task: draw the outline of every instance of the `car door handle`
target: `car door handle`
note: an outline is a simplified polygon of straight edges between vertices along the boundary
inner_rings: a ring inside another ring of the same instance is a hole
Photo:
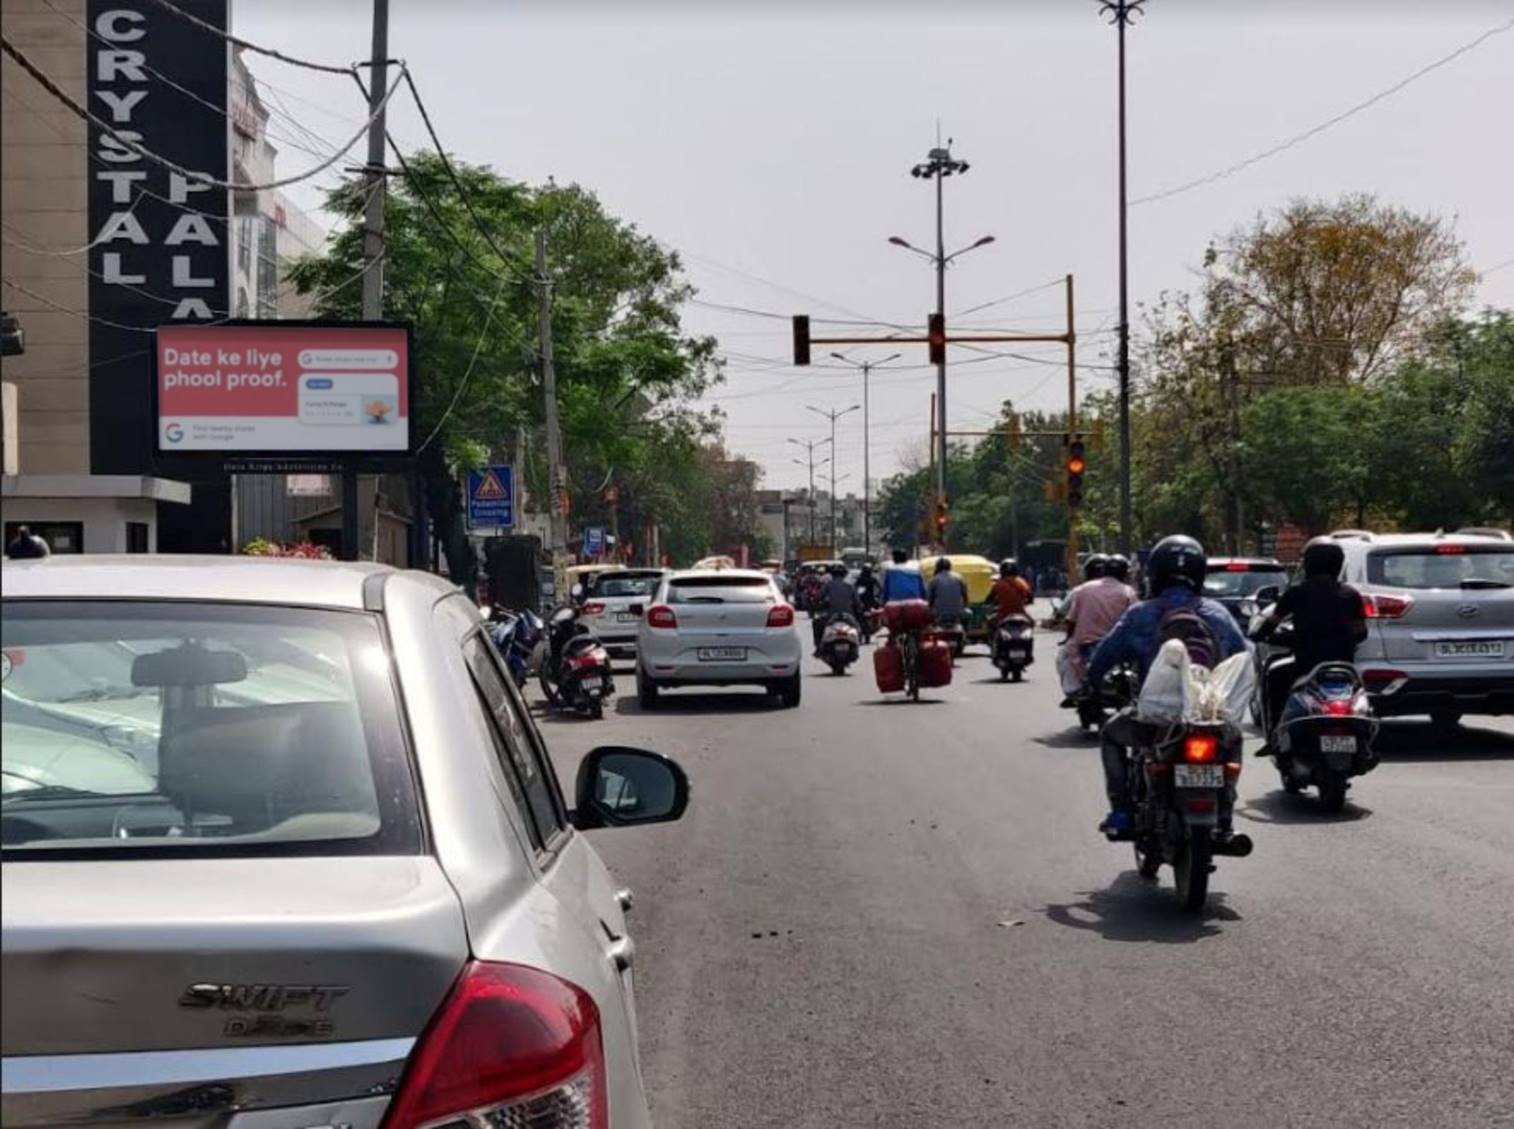
[[[634,962],[635,952],[635,945],[633,940],[629,935],[613,939],[608,949],[608,956],[615,965],[618,971],[624,972],[630,969]]]

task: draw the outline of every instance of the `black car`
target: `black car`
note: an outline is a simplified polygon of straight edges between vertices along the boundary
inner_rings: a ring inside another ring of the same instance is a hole
[[[1211,557],[1208,562],[1203,595],[1216,600],[1228,608],[1245,631],[1256,609],[1253,597],[1261,588],[1274,587],[1280,592],[1288,586],[1290,577],[1287,567],[1273,558],[1261,557]]]

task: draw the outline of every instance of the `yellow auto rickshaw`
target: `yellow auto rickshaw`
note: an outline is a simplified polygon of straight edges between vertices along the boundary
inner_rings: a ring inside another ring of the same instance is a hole
[[[944,555],[950,560],[952,570],[962,578],[967,587],[969,607],[964,626],[966,642],[987,642],[990,609],[987,604],[989,593],[998,572],[996,564],[981,556],[973,554],[950,553]],[[926,557],[919,562],[922,579],[928,585],[934,576],[940,555]]]

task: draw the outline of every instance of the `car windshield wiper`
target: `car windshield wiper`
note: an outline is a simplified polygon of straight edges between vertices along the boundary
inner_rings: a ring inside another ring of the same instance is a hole
[[[102,794],[61,785],[37,785],[22,789],[5,796],[0,802],[7,805],[24,800],[76,797],[94,797]],[[14,773],[4,773],[14,779],[29,781],[31,779]]]
[[[1467,578],[1460,581],[1460,589],[1502,589],[1512,587],[1509,583],[1487,578]]]
[[[690,596],[685,598],[684,602],[695,604],[722,604],[726,601],[721,597],[715,596]]]
[[[50,700],[56,704],[63,704],[93,702],[107,700],[121,700],[139,697],[151,692],[152,688],[131,686],[96,686]]]

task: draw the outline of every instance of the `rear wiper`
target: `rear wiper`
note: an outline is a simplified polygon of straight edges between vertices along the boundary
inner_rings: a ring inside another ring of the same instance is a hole
[[[701,604],[722,604],[726,601],[721,597],[713,596],[691,596],[686,598],[685,602]]]
[[[1488,589],[1502,589],[1512,587],[1509,583],[1487,578],[1467,578],[1460,581],[1460,588],[1481,590]]]

